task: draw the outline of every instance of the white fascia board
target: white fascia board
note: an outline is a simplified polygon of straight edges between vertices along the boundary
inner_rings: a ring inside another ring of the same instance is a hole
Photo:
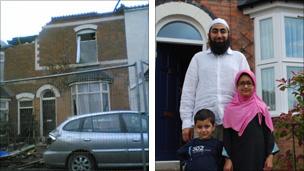
[[[111,17],[103,18],[87,20],[71,22],[66,23],[52,24],[44,26],[42,29],[54,28],[63,27],[79,25],[81,25],[95,23],[110,21],[119,20],[123,20],[124,18],[124,16],[115,16]]]
[[[256,5],[255,7],[251,8],[252,7],[245,8],[243,9],[243,13],[246,15],[250,15],[251,18],[253,18],[257,16],[257,14],[267,11],[271,10],[272,9],[281,8],[286,9],[290,8],[291,9],[303,10],[304,9],[303,5],[299,4],[300,3],[288,2],[289,3],[284,2],[280,2],[276,1],[278,2],[267,3]]]

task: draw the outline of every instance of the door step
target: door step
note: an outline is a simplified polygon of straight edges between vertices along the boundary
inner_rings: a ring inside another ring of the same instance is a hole
[[[180,169],[180,161],[176,160],[172,161],[156,161],[155,164],[155,171],[179,171]]]

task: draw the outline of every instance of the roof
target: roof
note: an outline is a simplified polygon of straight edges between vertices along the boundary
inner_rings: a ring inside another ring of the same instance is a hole
[[[47,25],[50,24],[54,24],[58,23],[74,21],[79,20],[91,19],[103,17],[107,17],[120,15],[122,14],[124,10],[139,9],[144,8],[149,6],[147,5],[140,5],[131,7],[127,7],[122,4],[120,4],[122,5],[118,8],[114,10],[116,11],[103,13],[91,12],[79,14],[75,14],[63,16],[52,17],[51,20]]]
[[[27,43],[31,43],[36,40],[37,35],[32,35],[34,36],[19,37],[15,37],[11,40],[7,41],[9,45],[17,45]]]
[[[264,3],[264,4],[267,3],[271,3],[277,1],[288,2],[303,2],[303,0],[287,0],[289,1],[283,0],[238,0],[237,7],[238,5],[238,8],[242,9],[248,7],[252,7],[256,5]]]
[[[121,7],[117,9],[117,10],[121,8],[121,10],[131,11],[136,10],[145,9],[143,8],[148,8],[149,5],[147,4],[145,5],[140,5],[129,7],[127,7],[123,5],[119,6]]]
[[[1,48],[4,48],[8,46],[6,42],[5,44],[5,42],[1,40]]]
[[[90,13],[75,14],[63,16],[52,17],[50,22],[48,23],[47,24],[47,25],[52,24],[60,23],[70,21],[68,22],[73,21],[80,20],[91,19],[103,17],[107,17],[115,15],[111,12],[105,13],[90,12],[88,12]]]

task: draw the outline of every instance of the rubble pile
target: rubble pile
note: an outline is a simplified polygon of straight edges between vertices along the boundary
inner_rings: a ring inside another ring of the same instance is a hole
[[[33,167],[37,168],[42,167],[44,167],[44,163],[42,157],[42,153],[46,146],[43,144],[33,145],[35,144],[28,144],[21,143],[17,144],[12,144],[8,146],[5,150],[0,151],[0,170],[6,169],[7,170],[22,170],[26,168]]]

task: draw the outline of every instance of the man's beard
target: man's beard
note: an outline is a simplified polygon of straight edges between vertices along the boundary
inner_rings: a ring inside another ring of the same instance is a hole
[[[211,40],[209,36],[209,45],[212,52],[216,55],[221,55],[225,53],[230,46],[230,37],[226,38],[228,39],[223,42],[216,42]]]

